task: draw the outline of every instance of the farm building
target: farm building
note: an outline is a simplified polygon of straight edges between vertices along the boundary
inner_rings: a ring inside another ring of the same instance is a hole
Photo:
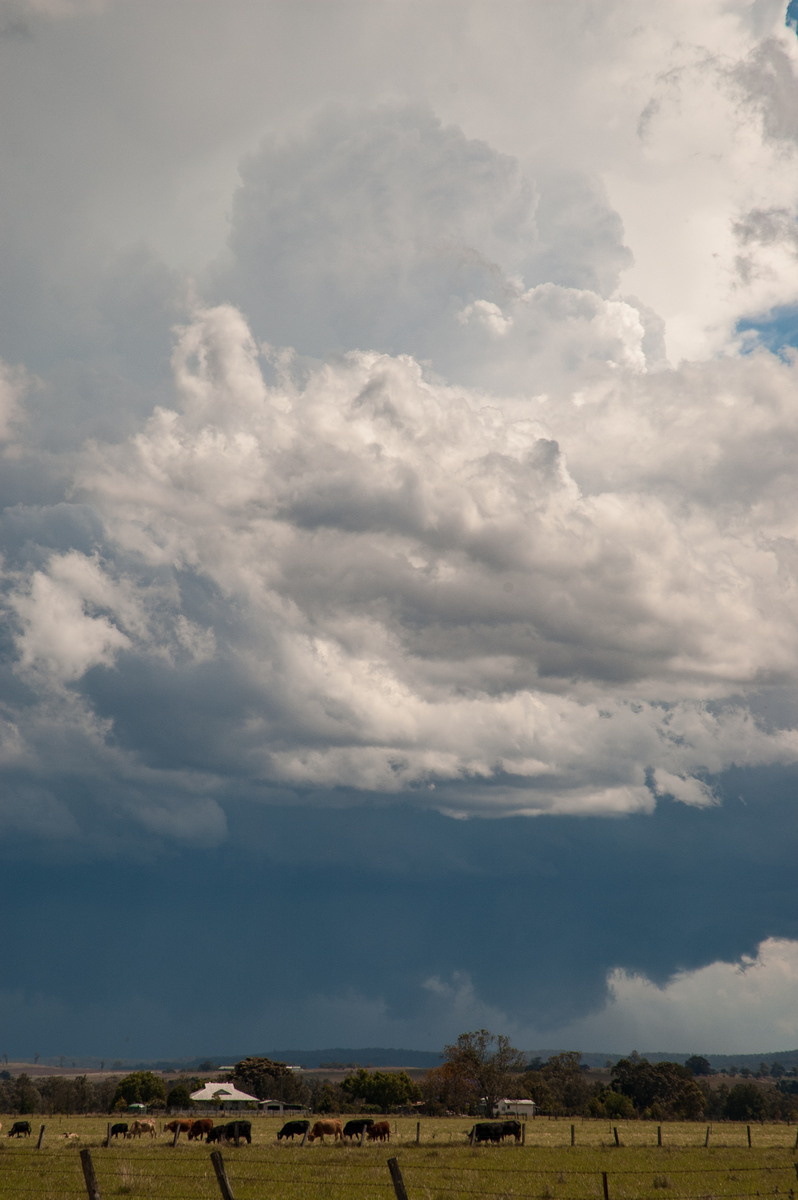
[[[200,1089],[190,1094],[190,1098],[194,1103],[224,1110],[235,1110],[258,1105],[258,1099],[238,1089],[231,1083],[208,1082]]]
[[[504,1098],[497,1101],[493,1115],[497,1117],[502,1116],[523,1116],[534,1117],[537,1107],[534,1101],[530,1099],[516,1099]]]

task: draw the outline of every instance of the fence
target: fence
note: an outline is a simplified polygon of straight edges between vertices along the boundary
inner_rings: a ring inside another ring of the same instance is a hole
[[[680,1166],[661,1156],[658,1167],[625,1166],[622,1159],[610,1169],[536,1167],[528,1154],[514,1156],[512,1163],[501,1151],[466,1152],[444,1164],[408,1157],[373,1160],[371,1156],[348,1154],[323,1159],[302,1152],[254,1159],[248,1152],[228,1154],[228,1163],[220,1151],[182,1156],[161,1155],[155,1160],[125,1162],[120,1155],[82,1149],[78,1154],[38,1155],[29,1150],[5,1147],[0,1160],[0,1196],[8,1200],[111,1200],[119,1195],[174,1200],[364,1200],[468,1200],[472,1195],[488,1200],[626,1200],[649,1196],[663,1198],[663,1190],[671,1200],[745,1200],[766,1196],[794,1197],[798,1178],[798,1163],[783,1154],[781,1162],[752,1164],[739,1161],[712,1164],[709,1157],[699,1166]],[[15,1187],[9,1159],[25,1164]]]

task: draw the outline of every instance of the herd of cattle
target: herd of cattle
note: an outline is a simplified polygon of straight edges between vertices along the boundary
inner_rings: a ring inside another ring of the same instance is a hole
[[[312,1127],[309,1120],[295,1120],[287,1122],[278,1133],[277,1140],[300,1137],[310,1142],[317,1140],[324,1142],[325,1136],[332,1137],[333,1141],[352,1140],[357,1137],[362,1142],[364,1137],[372,1141],[390,1141],[390,1123],[386,1121],[376,1121],[372,1118],[358,1118],[347,1121],[345,1125],[338,1119],[317,1120]]]
[[[390,1124],[387,1120],[379,1121],[372,1118],[355,1118],[344,1123],[337,1119],[316,1120],[312,1126],[309,1119],[292,1120],[283,1125],[277,1135],[278,1141],[284,1139],[293,1141],[295,1137],[312,1142],[330,1137],[334,1142],[354,1139],[385,1142],[390,1140]],[[252,1142],[252,1126],[250,1120],[236,1120],[216,1125],[212,1118],[176,1118],[163,1125],[163,1132],[170,1132],[176,1140],[184,1132],[189,1141],[198,1139],[207,1142]],[[511,1136],[517,1144],[522,1139],[522,1124],[517,1120],[477,1122],[467,1134],[470,1144],[492,1143],[499,1144]],[[158,1134],[155,1121],[150,1119],[139,1119],[129,1122],[112,1123],[106,1143],[115,1138],[139,1138],[146,1135],[154,1139]],[[7,1137],[29,1137],[32,1131],[31,1123],[26,1120],[14,1121]],[[64,1134],[64,1138],[75,1139],[77,1134]]]

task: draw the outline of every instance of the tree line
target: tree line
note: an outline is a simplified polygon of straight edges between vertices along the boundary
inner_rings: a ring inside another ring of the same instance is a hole
[[[238,1061],[227,1076],[228,1080],[255,1097],[301,1106],[318,1113],[383,1112],[415,1111],[430,1116],[450,1114],[490,1115],[503,1097],[534,1100],[540,1114],[630,1119],[798,1120],[798,1077],[763,1065],[758,1075],[736,1083],[714,1074],[707,1059],[696,1054],[683,1063],[651,1062],[635,1053],[614,1063],[600,1080],[584,1066],[578,1052],[565,1052],[529,1062],[506,1038],[484,1029],[462,1034],[443,1050],[442,1063],[415,1080],[403,1071],[354,1069],[340,1081],[306,1076],[268,1058],[253,1056]],[[123,1112],[130,1104],[143,1103],[150,1109],[190,1110],[190,1094],[201,1087],[206,1078],[187,1076],[168,1081],[153,1071],[135,1071],[123,1077],[103,1078],[12,1075],[4,1070],[0,1074],[0,1111],[27,1113]]]

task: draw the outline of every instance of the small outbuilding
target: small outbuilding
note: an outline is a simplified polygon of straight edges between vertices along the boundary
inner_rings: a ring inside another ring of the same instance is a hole
[[[537,1107],[534,1101],[530,1099],[516,1099],[504,1098],[497,1101],[494,1112],[494,1116],[519,1116],[534,1117]]]
[[[208,1082],[200,1089],[190,1094],[190,1098],[195,1104],[208,1106],[223,1110],[236,1110],[258,1105],[258,1099],[238,1089],[231,1083]]]

